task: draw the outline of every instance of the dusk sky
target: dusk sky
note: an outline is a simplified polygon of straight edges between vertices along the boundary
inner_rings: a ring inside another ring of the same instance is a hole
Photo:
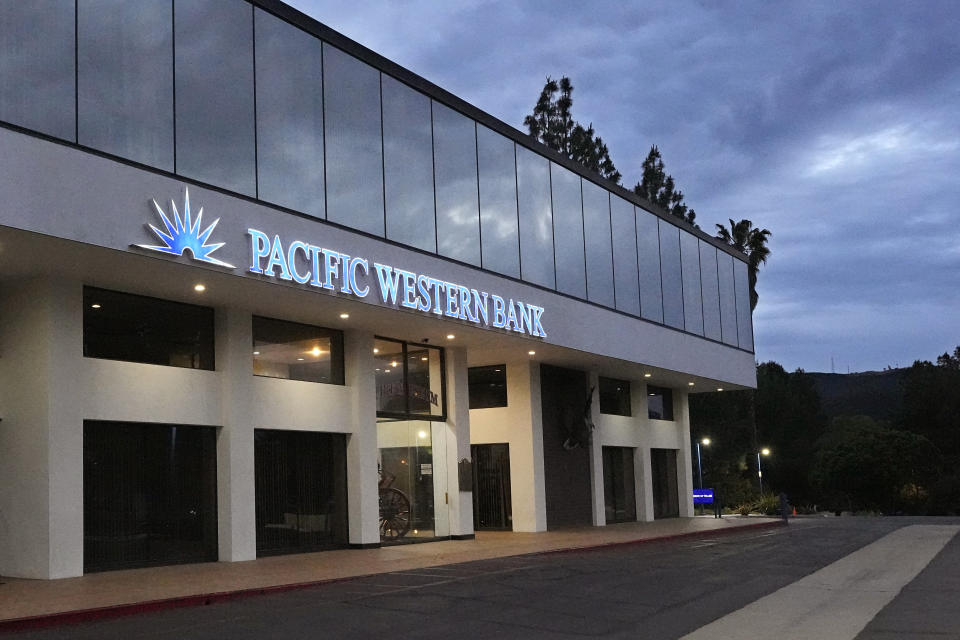
[[[641,161],[656,143],[703,230],[713,235],[716,223],[747,218],[772,232],[771,257],[759,274],[759,304],[754,315],[757,361],[776,360],[789,370],[830,371],[832,356],[837,372],[877,370],[934,357],[960,344],[960,2],[670,2],[656,3],[363,1],[293,0],[298,9],[519,129],[548,76],[570,76],[574,86],[574,118],[593,125],[607,144],[627,188],[639,181]]]

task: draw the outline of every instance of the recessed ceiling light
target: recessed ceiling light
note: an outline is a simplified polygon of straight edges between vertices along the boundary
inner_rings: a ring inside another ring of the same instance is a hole
[[[427,433],[424,431],[419,431],[418,433],[418,437],[421,439],[425,439],[427,437]]]
[[[375,354],[379,353],[379,349],[378,348],[374,348],[373,351],[374,355]]]
[[[101,305],[97,303],[95,303],[91,305],[92,310],[93,309],[100,309],[101,307]]]
[[[300,357],[296,359],[299,361],[303,361],[305,359],[301,357]]]
[[[260,351],[255,351],[254,350],[253,355],[260,355]]]
[[[533,350],[529,350],[531,351],[528,351],[528,355],[534,355],[537,353]]]
[[[347,319],[349,318],[349,314],[347,313],[342,313],[338,316],[342,319]]]
[[[501,369],[495,369],[495,372],[501,372]]]
[[[650,373],[644,373],[644,377],[647,378],[649,378],[653,375]]]
[[[396,361],[392,361],[391,364],[392,367],[396,367],[398,366],[398,362]]]
[[[451,340],[455,338],[455,335],[453,334],[449,334],[445,337],[449,340]]]
[[[427,361],[430,359],[426,356],[422,356],[421,359],[423,361]]]
[[[717,390],[718,392],[722,392],[723,390],[723,388],[718,387]]]
[[[194,285],[194,290],[197,292],[202,292],[206,290],[206,286],[201,283],[199,283]]]
[[[317,346],[316,346],[309,352],[314,356],[319,356],[324,352]]]
[[[691,381],[692,382],[688,382],[688,386],[694,386],[695,384],[695,383]]]

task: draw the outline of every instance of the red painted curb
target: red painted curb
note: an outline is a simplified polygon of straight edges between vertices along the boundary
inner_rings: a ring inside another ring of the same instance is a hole
[[[203,606],[258,596],[311,588],[333,583],[346,581],[378,574],[368,574],[347,577],[204,594],[184,596],[134,603],[55,613],[0,621],[0,633],[37,629],[76,624],[179,608]],[[714,535],[741,532],[747,529],[763,529],[786,525],[782,521],[731,526],[724,529],[697,531],[658,537],[580,547],[571,547],[518,555],[543,555],[589,551],[596,551],[619,547],[689,538],[709,537]]]

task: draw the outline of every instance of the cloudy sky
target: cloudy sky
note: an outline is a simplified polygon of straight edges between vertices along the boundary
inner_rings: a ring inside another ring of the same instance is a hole
[[[792,370],[830,371],[832,357],[837,372],[875,370],[932,358],[960,343],[960,2],[591,2],[366,1],[292,0],[295,7],[519,129],[548,76],[569,76],[574,84],[574,118],[596,125],[628,187],[638,181],[641,163],[651,144],[657,144],[703,229],[713,234],[715,222],[744,218],[772,231],[772,255],[759,277],[760,302],[754,317],[758,361],[775,360]]]

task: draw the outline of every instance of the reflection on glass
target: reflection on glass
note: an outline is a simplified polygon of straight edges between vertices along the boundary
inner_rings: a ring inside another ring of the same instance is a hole
[[[32,0],[28,2],[9,0],[0,3],[0,120],[67,140],[75,141],[75,6],[73,0]]]
[[[736,295],[736,307],[738,334],[738,343],[740,348],[753,350],[752,318],[747,264],[741,260],[734,259],[733,264]]]
[[[554,267],[553,223],[550,184],[549,161],[545,158],[520,145],[515,145],[516,149],[517,179],[522,280],[555,289],[556,283]]]
[[[661,278],[658,218],[652,214],[639,207],[635,207],[641,310],[641,317],[658,322],[663,322],[662,286]]]
[[[385,74],[382,78],[383,106],[383,138],[386,222],[386,234],[390,239],[431,252],[436,252],[435,207],[433,189],[433,161],[431,141],[431,118],[429,98]]]
[[[172,26],[172,6],[169,0],[143,0],[133,3],[123,0],[79,0],[77,5],[78,23],[78,143],[169,171],[174,167]]]
[[[582,180],[584,228],[586,256],[588,300],[611,307],[615,305],[609,200],[609,192],[587,180]]]
[[[727,344],[738,346],[737,318],[733,266],[734,258],[725,252],[718,250],[717,255],[718,261],[719,291],[721,314],[722,341]]]
[[[599,403],[600,413],[612,415],[631,416],[631,403],[630,382],[625,380],[621,380],[603,377],[599,377]]]
[[[376,388],[377,412],[398,415],[408,414],[407,407],[404,374],[404,343],[390,340],[376,339],[374,349],[375,370],[374,372]]]
[[[380,72],[334,47],[324,44],[323,49],[326,144],[327,212],[328,220],[379,236],[384,236],[383,175],[381,121]]]
[[[439,416],[443,415],[442,362],[440,349],[418,345],[407,344],[407,387],[409,399],[409,409],[411,414]]]
[[[319,218],[325,217],[324,200],[322,51],[319,40],[258,8],[255,12],[257,91],[257,143],[258,195],[260,199],[303,212]]]
[[[414,416],[427,416],[440,417],[444,416],[443,373],[442,349],[387,339],[376,339],[374,348],[375,375],[378,414],[397,417]]]
[[[481,263],[475,122],[470,119],[437,102],[433,102],[434,160],[436,184],[438,254],[479,266]]]
[[[479,193],[483,267],[499,273],[515,277],[520,277],[515,157],[514,142],[478,124],[477,131],[477,141],[479,176]]]
[[[468,368],[468,383],[469,409],[476,409],[502,407],[508,406],[506,364],[484,366]]]
[[[703,314],[700,279],[699,248],[698,239],[688,232],[681,230],[680,235],[683,293],[683,301],[685,329],[690,332],[703,335]]]
[[[554,163],[551,163],[552,195],[554,218],[554,239],[556,267],[557,290],[580,298],[586,298],[586,282],[584,258],[583,213],[581,198],[580,176]]]
[[[216,0],[175,0],[175,7],[176,165],[178,173],[247,195],[255,195],[255,120],[254,116],[252,7],[244,3],[227,3]]]
[[[409,542],[448,534],[443,509],[446,487],[443,462],[442,428],[434,430],[431,422],[398,420],[377,422],[378,453],[380,530],[381,540],[384,544]]]
[[[684,328],[684,320],[679,235],[680,229],[663,220],[659,220],[661,265],[664,321],[667,325],[682,329]]]
[[[706,242],[701,240],[699,242],[704,331],[704,336],[718,341],[721,340],[721,327],[719,297],[717,265],[717,248]]]
[[[254,316],[253,321],[253,374],[259,376],[333,384],[344,384],[343,347],[343,332],[309,325]]]
[[[610,200],[613,247],[616,305],[617,309],[636,315],[640,315],[640,302],[634,205],[619,197],[611,194]]]
[[[648,385],[647,389],[648,413],[648,418],[652,419],[673,421],[673,409],[672,390],[668,388],[664,388]]]

